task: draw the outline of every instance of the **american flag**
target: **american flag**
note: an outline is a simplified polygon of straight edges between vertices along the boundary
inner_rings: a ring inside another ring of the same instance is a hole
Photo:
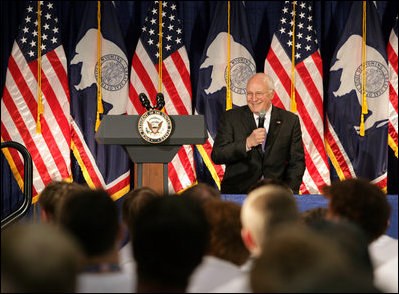
[[[53,3],[41,1],[28,1],[26,7],[23,22],[20,26],[18,35],[13,45],[12,52],[9,59],[5,86],[1,103],[1,141],[17,141],[25,146],[31,154],[33,163],[33,202],[36,202],[38,194],[51,180],[71,179],[70,158],[70,123],[71,119],[66,57],[61,41],[61,34],[56,11]],[[22,156],[16,151],[11,149],[5,155],[22,190],[23,184],[23,163]],[[36,133],[38,110],[38,70],[41,66],[41,85],[43,112],[40,117],[41,132]],[[40,28],[38,16],[38,3],[40,3]],[[38,49],[41,53],[41,63],[38,62]],[[40,49],[38,47],[40,35]]]
[[[137,45],[132,62],[129,95],[127,114],[142,114],[147,110],[141,105],[138,95],[144,92],[151,101],[152,106],[156,106],[156,94],[160,92],[159,81],[161,75],[162,81],[162,90],[165,100],[165,112],[170,115],[192,115],[192,98],[189,61],[186,49],[183,40],[183,33],[181,23],[177,16],[177,4],[173,1],[162,2],[154,1],[150,6],[142,29],[142,33]],[[193,157],[193,148],[189,145],[184,145],[179,151],[172,161],[168,164],[169,184],[169,193],[177,192],[192,185],[196,180],[196,176]],[[162,14],[162,70],[160,73],[158,67],[160,42],[159,37],[159,16],[160,10],[159,3],[161,3]]]
[[[391,32],[387,48],[388,59],[389,63],[389,75],[390,79],[389,92],[389,137],[388,141],[389,145],[393,150],[395,152],[395,156],[398,157],[398,17],[397,15],[394,26]]]
[[[323,108],[323,102],[322,61],[313,24],[312,9],[311,2],[285,1],[277,30],[273,36],[272,43],[265,62],[265,73],[269,74],[274,80],[276,93],[272,101],[274,105],[291,111],[292,96],[291,91],[291,84],[293,83],[295,92],[294,96],[301,125],[306,162],[306,168],[300,190],[301,194],[319,194],[322,186],[330,184],[330,178],[329,165],[324,144],[324,132],[323,123],[324,119]],[[294,72],[293,74],[292,56],[294,50]]]

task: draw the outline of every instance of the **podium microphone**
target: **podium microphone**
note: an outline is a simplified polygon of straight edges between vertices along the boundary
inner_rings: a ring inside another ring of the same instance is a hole
[[[140,100],[144,100],[148,99],[145,93],[140,93],[139,96]]]
[[[262,109],[259,113],[258,129],[259,128],[263,128],[266,112],[263,110]]]
[[[144,93],[140,93],[139,96],[140,101],[143,107],[146,108],[147,111],[150,110],[151,107],[150,102],[148,99],[147,95]]]
[[[159,92],[159,93],[156,94],[157,108],[159,110],[161,110],[165,105],[165,101],[164,96],[163,94]]]

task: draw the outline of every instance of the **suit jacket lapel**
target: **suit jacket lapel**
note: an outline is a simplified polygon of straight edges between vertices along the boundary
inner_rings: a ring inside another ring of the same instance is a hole
[[[252,112],[248,106],[246,106],[245,110],[244,108],[245,116],[245,121],[240,123],[245,123],[245,127],[252,132],[253,129],[257,128],[257,126],[255,122],[254,117]]]
[[[281,127],[282,122],[279,110],[276,107],[272,106],[271,118],[270,121],[269,130],[267,134],[267,136],[265,148],[265,155],[267,155],[270,151],[277,137],[280,130],[280,125]]]
[[[249,135],[254,129],[256,129],[258,126],[254,118],[254,116],[252,112],[248,106],[245,106],[244,112],[245,112],[244,121],[240,123],[245,123],[245,127],[248,131]],[[263,152],[261,146],[262,145],[259,145],[255,147],[260,156],[263,156]]]

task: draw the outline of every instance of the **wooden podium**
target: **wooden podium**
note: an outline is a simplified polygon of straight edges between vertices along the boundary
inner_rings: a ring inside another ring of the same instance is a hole
[[[97,143],[111,145],[122,145],[131,159],[135,163],[134,170],[134,183],[135,187],[139,187],[146,186],[150,187],[162,195],[168,193],[168,165],[183,145],[189,145],[204,144],[208,138],[204,119],[204,115],[173,115],[169,116],[172,122],[172,132],[168,139],[160,143],[150,143],[144,140],[140,135],[138,129],[138,122],[141,115],[104,115],[98,130],[95,136]]]

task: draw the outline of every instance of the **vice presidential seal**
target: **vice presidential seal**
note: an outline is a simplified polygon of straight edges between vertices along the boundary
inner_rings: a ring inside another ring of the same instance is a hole
[[[144,140],[150,143],[160,143],[166,140],[170,136],[172,129],[172,123],[170,117],[163,112],[156,110],[151,110],[144,113],[140,118],[138,124],[138,129],[139,133]]]

